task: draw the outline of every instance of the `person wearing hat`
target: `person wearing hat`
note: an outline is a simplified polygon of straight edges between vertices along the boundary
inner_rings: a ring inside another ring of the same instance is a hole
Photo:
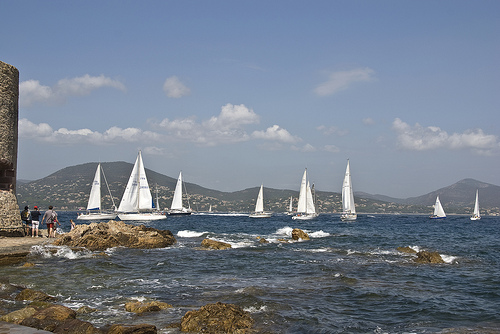
[[[32,237],[34,237],[36,231],[36,237],[38,237],[39,225],[39,218],[41,215],[41,214],[37,206],[34,206],[34,210],[32,212],[31,210],[32,228]]]

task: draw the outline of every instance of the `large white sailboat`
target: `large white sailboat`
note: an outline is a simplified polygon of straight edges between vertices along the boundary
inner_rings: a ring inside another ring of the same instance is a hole
[[[136,220],[139,221],[146,221],[166,219],[166,215],[159,211],[153,209],[153,201],[145,171],[141,151],[139,151],[138,155],[118,209],[118,216],[121,220],[126,221]]]
[[[97,167],[92,185],[87,206],[87,211],[84,215],[83,213],[78,215],[76,219],[83,220],[101,220],[112,219],[116,218],[116,213],[112,212],[108,212],[102,211],[101,202],[101,172],[102,168],[100,162]],[[116,210],[116,207],[108,185],[105,178],[104,172],[102,171],[103,176],[113,205],[113,211]]]
[[[357,218],[353,193],[351,176],[350,171],[350,164],[348,160],[344,179],[342,189],[342,208],[343,210],[341,216],[341,221],[355,221]]]
[[[179,175],[174,193],[172,202],[170,210],[168,210],[168,214],[171,215],[190,215],[192,212],[188,199],[188,208],[183,207],[183,191],[182,170]],[[187,196],[187,191],[186,194]]]
[[[268,218],[272,216],[272,214],[273,213],[264,211],[263,187],[263,186],[264,185],[261,185],[256,202],[255,209],[254,213],[250,214],[249,217],[254,218]]]
[[[285,213],[288,215],[293,215],[293,198],[294,197],[290,196],[289,208],[287,212]]]
[[[433,215],[430,216],[431,219],[441,219],[446,218],[446,215],[439,199],[439,196],[437,196],[436,201],[434,207],[434,211]]]
[[[297,212],[291,219],[298,220],[308,220],[316,218],[318,215],[315,209],[314,201],[310,185],[307,179],[307,168],[306,168],[303,175],[300,188]]]
[[[474,210],[472,215],[470,218],[470,220],[474,221],[479,220],[481,219],[479,207],[478,196],[478,190],[476,190],[476,194]]]

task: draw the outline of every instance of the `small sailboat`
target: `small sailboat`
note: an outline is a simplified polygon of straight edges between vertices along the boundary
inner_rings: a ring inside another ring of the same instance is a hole
[[[263,185],[261,185],[256,202],[255,209],[254,213],[250,214],[249,217],[254,218],[268,218],[272,216],[272,212],[265,212],[264,210],[263,189]]]
[[[476,194],[474,210],[472,215],[470,218],[470,220],[474,221],[482,219],[481,218],[479,209],[478,194],[478,190],[476,190]]]
[[[434,211],[433,215],[430,216],[431,219],[441,219],[446,218],[446,215],[439,199],[439,196],[437,196],[436,201],[434,207]]]
[[[341,215],[341,221],[354,221],[358,218],[355,210],[355,206],[353,193],[351,176],[350,171],[350,164],[348,160],[344,179],[342,189],[342,207],[343,211]]]
[[[153,209],[153,201],[145,171],[141,151],[139,151],[135,163],[118,209],[118,217],[123,221],[130,221],[134,220],[141,221],[148,221],[166,219],[166,215],[158,210]]]
[[[179,175],[174,193],[172,202],[170,210],[168,210],[168,214],[171,215],[189,215],[193,212],[191,208],[188,199],[188,208],[183,207],[182,203],[183,197],[183,191],[182,170]],[[186,194],[187,196],[187,191]]]
[[[288,215],[293,215],[293,198],[294,197],[290,196],[289,208],[287,212],[285,213]]]
[[[101,172],[102,168],[100,162],[97,167],[91,189],[87,206],[87,212],[84,214],[79,214],[76,219],[83,220],[97,220],[116,219],[116,213],[102,211],[101,204]],[[113,206],[113,210],[117,210],[107,182],[106,183],[108,190]],[[102,172],[103,176],[105,181],[106,181],[103,171]]]
[[[315,218],[319,215],[316,212],[312,193],[310,185],[307,179],[307,168],[306,168],[303,175],[300,188],[297,212],[296,214],[292,216],[292,219],[297,220],[310,220]]]

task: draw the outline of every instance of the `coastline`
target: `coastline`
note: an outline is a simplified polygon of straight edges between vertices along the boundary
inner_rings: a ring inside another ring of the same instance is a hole
[[[46,237],[48,231],[44,230],[40,230],[39,233],[41,233],[42,237],[33,237],[29,236],[23,237],[0,237],[0,265],[7,265],[19,263],[25,260],[29,254],[32,246],[39,245],[51,244],[55,238],[50,239]]]

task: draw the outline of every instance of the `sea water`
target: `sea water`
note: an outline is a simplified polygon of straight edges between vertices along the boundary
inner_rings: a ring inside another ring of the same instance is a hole
[[[40,290],[57,297],[60,303],[75,310],[84,305],[97,309],[94,313],[78,316],[98,327],[115,323],[148,323],[156,325],[160,333],[179,333],[177,328],[168,328],[168,324],[179,323],[185,312],[215,302],[234,303],[250,313],[255,320],[255,328],[264,333],[399,333],[500,332],[500,217],[485,217],[473,223],[466,216],[451,216],[443,220],[432,220],[425,216],[383,215],[360,215],[356,222],[341,222],[338,215],[324,214],[312,221],[295,221],[286,215],[275,215],[271,218],[253,219],[243,215],[207,215],[169,216],[167,220],[143,223],[152,227],[171,230],[178,242],[172,247],[145,250],[121,248],[108,249],[104,252],[74,251],[66,247],[34,247],[29,259],[36,266],[24,269],[17,265],[0,267],[0,275],[9,278],[10,282]],[[135,300],[144,301],[155,300],[172,304],[173,308],[140,316],[125,311],[124,303]],[[415,255],[396,251],[399,246],[421,250],[438,251],[444,260],[444,264],[414,264]],[[199,248],[204,237],[230,243],[233,247],[228,250],[208,251]],[[69,219],[76,219],[76,212],[59,212],[63,232],[70,231]],[[309,234],[311,241],[291,241],[292,228],[300,228]],[[11,302],[3,301],[7,310],[20,307]],[[261,243],[260,238],[266,239],[269,243]]]

